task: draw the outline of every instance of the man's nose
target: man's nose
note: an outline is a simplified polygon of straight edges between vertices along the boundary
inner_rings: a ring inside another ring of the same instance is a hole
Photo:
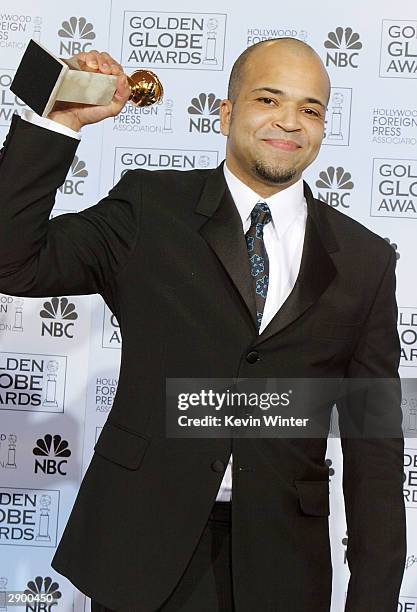
[[[295,131],[300,129],[299,113],[298,109],[290,106],[284,106],[276,109],[274,118],[273,122],[275,127],[279,127],[285,131],[290,132]]]

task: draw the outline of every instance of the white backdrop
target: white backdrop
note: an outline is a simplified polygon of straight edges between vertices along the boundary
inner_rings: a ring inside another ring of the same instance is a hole
[[[271,0],[243,9],[239,0],[213,1],[197,8],[191,0],[177,0],[174,12],[168,0],[139,3],[132,0],[59,3],[48,0],[0,0],[0,138],[6,134],[13,112],[23,107],[8,89],[28,40],[33,37],[62,58],[87,49],[108,50],[129,72],[140,66],[156,70],[165,85],[165,102],[149,109],[136,109],[129,104],[119,117],[85,129],[73,166],[56,200],[53,215],[80,210],[97,202],[127,169],[138,167],[191,169],[216,166],[224,156],[224,140],[219,131],[216,99],[226,96],[228,73],[235,58],[246,46],[270,37],[291,36],[305,40],[317,50],[328,68],[333,87],[327,115],[326,137],[319,157],[305,175],[317,196],[363,223],[391,243],[397,254],[397,296],[402,347],[401,377],[417,376],[417,290],[415,279],[417,212],[417,8],[415,0],[386,0],[313,3],[301,0],[283,8]],[[98,296],[51,299],[20,299],[0,294],[0,612],[8,609],[1,598],[4,590],[24,590],[30,581],[40,576],[39,589],[46,590],[50,578],[62,595],[56,609],[79,612],[90,609],[88,600],[49,566],[99,433],[109,413],[117,384],[120,353],[119,325]],[[331,467],[331,533],[334,573],[333,612],[343,611],[348,571],[346,560],[346,531],[341,483],[340,440],[331,439],[328,446],[328,462]],[[410,437],[406,443],[404,489],[408,526],[408,553],[398,612],[417,612],[417,440]],[[410,433],[417,428],[417,397],[407,397],[404,408]]]

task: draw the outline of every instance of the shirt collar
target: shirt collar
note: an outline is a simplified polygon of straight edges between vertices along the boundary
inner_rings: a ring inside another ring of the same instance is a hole
[[[253,208],[259,200],[266,202],[271,210],[272,221],[279,237],[282,237],[295,218],[304,211],[305,203],[302,178],[291,186],[267,198],[263,198],[249,187],[233,174],[227,166],[225,161],[223,168],[226,182],[241,218],[243,228],[249,219]]]

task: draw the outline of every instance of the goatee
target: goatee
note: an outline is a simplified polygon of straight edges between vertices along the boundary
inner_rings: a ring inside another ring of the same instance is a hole
[[[285,168],[274,166],[268,165],[262,161],[258,160],[254,162],[252,168],[253,172],[260,178],[272,184],[285,184],[291,181],[296,175],[296,168]]]

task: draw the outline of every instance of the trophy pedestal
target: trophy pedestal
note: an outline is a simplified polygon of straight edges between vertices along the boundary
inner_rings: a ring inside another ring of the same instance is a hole
[[[62,101],[96,105],[105,105],[110,103],[117,86],[117,76],[83,71],[76,61],[59,59],[54,56],[37,42],[31,39],[16,72],[15,77],[10,87],[11,91],[40,116],[48,116],[56,101]]]

